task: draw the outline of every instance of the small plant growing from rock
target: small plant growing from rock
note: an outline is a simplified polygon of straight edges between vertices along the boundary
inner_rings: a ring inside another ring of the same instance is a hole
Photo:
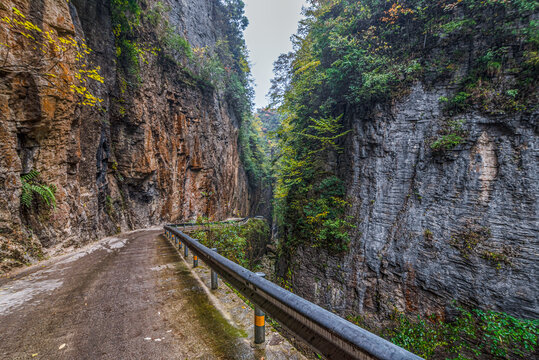
[[[40,173],[35,170],[31,170],[30,172],[21,176],[22,189],[21,198],[20,196],[21,203],[25,208],[30,209],[32,208],[34,198],[36,197],[41,200],[49,207],[56,208],[56,196],[55,198],[56,187],[53,185],[43,184],[39,179]]]
[[[500,249],[492,249],[486,242],[491,236],[491,232],[489,228],[477,224],[467,223],[464,230],[452,235],[450,242],[451,246],[455,247],[465,259],[470,259],[470,257],[474,255],[484,259],[498,270],[502,269],[504,267],[509,267],[513,265],[511,259],[516,256],[517,249],[513,249],[510,245],[505,245]]]
[[[447,126],[443,129],[439,136],[429,147],[436,152],[444,151],[452,149],[458,145],[464,143],[465,141],[466,132],[461,129],[465,121],[463,120],[454,120],[448,122]]]
[[[213,191],[207,191],[209,192],[203,191],[201,191],[201,196],[205,198],[209,198],[214,194]]]
[[[114,217],[115,213],[114,206],[114,201],[112,197],[108,195],[107,194],[105,201],[105,211],[110,217]]]
[[[515,255],[512,247],[508,246],[504,246],[501,251],[489,250],[485,250],[481,253],[481,257],[487,260],[491,263],[495,265],[497,270],[503,269],[501,267],[507,266],[509,267],[513,265],[511,259],[511,257]]]
[[[477,225],[478,224],[467,223],[465,229],[459,232],[452,235],[450,244],[458,250],[464,258],[468,259],[471,255],[475,253],[478,246],[485,241],[491,237],[491,233],[489,228]]]

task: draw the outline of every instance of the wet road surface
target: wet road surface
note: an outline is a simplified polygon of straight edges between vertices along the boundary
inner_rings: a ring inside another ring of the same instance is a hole
[[[190,275],[190,271],[185,262],[181,260],[172,245],[161,235],[162,230],[143,230],[106,239],[72,253],[26,269],[10,279],[0,279],[0,359],[260,359],[260,353],[252,349],[244,331],[234,327],[212,306],[199,282]]]

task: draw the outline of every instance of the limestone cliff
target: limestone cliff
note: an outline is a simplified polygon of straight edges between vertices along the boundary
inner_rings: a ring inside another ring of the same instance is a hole
[[[453,300],[467,308],[491,309],[518,317],[536,319],[539,315],[539,263],[536,256],[539,245],[538,90],[537,23],[539,7],[536,2],[435,1],[315,1],[298,36],[296,52],[283,57],[276,68],[279,72],[291,61],[288,75],[276,78],[276,99],[282,98],[289,120],[285,119],[282,168],[295,175],[282,174],[283,244],[280,261],[281,276],[289,276],[296,293],[340,314],[367,317],[375,327],[395,313],[450,318]],[[334,125],[334,132],[313,131],[320,122]],[[302,149],[312,146],[321,154],[315,157]],[[330,151],[331,141],[339,142]]]
[[[292,259],[295,288],[300,294],[342,314],[387,314],[395,310],[425,314],[434,314],[443,319],[452,299],[474,308],[478,306],[529,318],[537,318],[539,312],[537,279],[539,274],[536,250],[538,246],[537,207],[538,179],[537,154],[537,114],[512,116],[489,117],[476,113],[463,114],[466,141],[449,151],[437,153],[429,146],[431,138],[438,137],[445,123],[439,98],[451,92],[451,86],[427,89],[417,83],[404,98],[388,108],[382,108],[372,117],[353,116],[350,124],[353,129],[343,159],[347,164],[348,195],[352,203],[351,213],[357,226],[354,230],[349,252],[343,257],[330,255],[318,249],[302,246]]]
[[[14,8],[19,10],[25,18],[45,31],[53,28],[59,35],[84,40],[92,50],[89,61],[99,67],[105,82],[90,85],[94,94],[103,100],[100,109],[80,105],[75,96],[70,95],[69,82],[65,81],[65,88],[53,88],[27,69],[11,67],[37,55],[38,49],[32,49],[3,22],[0,28],[0,41],[4,46],[0,61],[4,62],[0,76],[0,185],[0,269],[5,270],[14,265],[30,261],[55,248],[78,245],[108,234],[169,221],[179,221],[203,215],[219,219],[249,213],[249,197],[247,179],[239,158],[238,139],[239,120],[228,101],[219,92],[196,85],[185,71],[159,53],[147,56],[140,63],[137,84],[129,86],[119,74],[122,63],[118,61],[111,15],[111,2],[107,0],[39,0],[14,0],[0,3],[0,17],[14,17]],[[161,15],[194,47],[213,47],[223,36],[223,30],[219,27],[217,2],[212,0],[162,1],[168,8]],[[32,169],[39,170],[42,182],[56,186],[57,209],[53,211],[23,208],[20,203],[21,185],[20,176]],[[151,43],[157,36],[151,23],[142,21],[135,36],[142,43]],[[68,80],[78,72],[69,60],[54,75]],[[150,9],[157,1],[142,1],[143,10]]]

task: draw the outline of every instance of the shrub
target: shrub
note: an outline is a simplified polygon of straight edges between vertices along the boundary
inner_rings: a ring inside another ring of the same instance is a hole
[[[199,218],[196,222],[202,225],[207,224],[206,228],[193,233],[192,237],[197,239],[204,245],[210,248],[218,248],[219,254],[242,266],[250,269],[254,269],[259,259],[260,249],[264,250],[270,238],[270,230],[266,221],[258,219],[249,219],[245,225],[230,224],[228,225],[208,225],[208,218]]]
[[[465,142],[465,137],[466,133],[462,129],[463,123],[464,125],[464,120],[458,120],[454,121],[449,121],[442,131],[439,138],[432,142],[430,146],[432,150],[440,152],[443,151],[450,150],[459,145]]]
[[[493,358],[530,359],[536,350],[539,325],[539,320],[518,319],[505,313],[475,309],[470,311],[457,307],[458,316],[452,322],[443,322],[432,316],[424,318],[418,315],[416,319],[412,319],[401,313],[397,313],[394,318],[395,324],[393,329],[386,330],[384,335],[396,344],[427,359],[444,358],[448,359]]]
[[[434,142],[432,143],[431,148],[434,150],[450,150],[456,146],[464,142],[464,138],[456,134],[451,133],[451,134],[444,135],[442,136]]]
[[[187,40],[181,35],[174,32],[172,28],[167,29],[167,34],[164,40],[165,46],[169,49],[182,55],[189,59],[193,59],[193,54],[191,46]]]
[[[115,36],[116,56],[124,70],[126,75],[137,77],[140,71],[139,57],[140,49],[135,40],[135,31],[140,25],[141,9],[137,0],[111,0],[111,9],[113,32]]]

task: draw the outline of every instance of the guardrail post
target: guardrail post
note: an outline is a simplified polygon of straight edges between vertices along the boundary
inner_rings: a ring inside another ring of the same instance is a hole
[[[193,266],[194,268],[198,267],[198,257],[193,250]],[[198,242],[197,238],[196,240],[195,238],[194,240]]]
[[[214,290],[218,289],[218,276],[216,272],[212,269],[211,270],[211,289]],[[217,248],[212,248],[211,250],[217,253],[219,253],[218,252]]]
[[[184,258],[187,259],[189,254],[189,251],[188,246],[184,246]]]
[[[261,344],[265,342],[265,313],[259,307],[255,305],[255,338],[254,340],[255,344]],[[261,272],[257,272],[256,275],[258,276],[265,277],[265,274]]]

